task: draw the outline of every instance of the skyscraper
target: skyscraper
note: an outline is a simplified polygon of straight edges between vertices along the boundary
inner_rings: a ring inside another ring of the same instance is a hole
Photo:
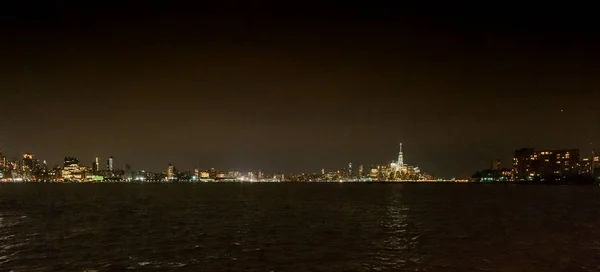
[[[352,163],[350,162],[348,166],[348,177],[352,177]]]
[[[401,171],[404,165],[403,159],[402,144],[400,141],[399,148],[398,159],[396,164],[397,170],[395,171]]]
[[[168,181],[169,179],[169,181],[174,179],[174,167],[170,162],[167,169],[167,173],[166,177]]]
[[[97,174],[100,169],[99,168],[99,159],[100,158],[96,157],[94,163],[93,161],[92,170],[94,174]]]
[[[107,160],[107,168],[109,171],[113,171],[113,160],[114,160],[112,156]]]
[[[0,170],[4,170],[6,167],[6,158],[0,151]]]
[[[34,170],[34,155],[30,153],[27,153],[23,154],[23,166],[28,168],[30,170]]]
[[[359,178],[362,178],[363,176],[363,165],[360,165],[359,168]]]

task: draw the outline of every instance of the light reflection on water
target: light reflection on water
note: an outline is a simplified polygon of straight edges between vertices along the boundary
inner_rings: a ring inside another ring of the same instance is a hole
[[[102,184],[94,185],[15,184],[0,186],[0,270],[31,271],[121,271],[125,270],[240,271],[578,271],[599,271],[597,259],[600,254],[600,213],[600,191],[594,187],[530,187],[394,184],[257,184],[251,186],[236,184],[200,184],[138,185]]]

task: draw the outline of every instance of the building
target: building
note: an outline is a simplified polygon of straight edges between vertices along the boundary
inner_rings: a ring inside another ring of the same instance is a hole
[[[99,167],[99,158],[97,157],[96,156],[95,160],[92,165],[92,170],[94,174],[98,174],[99,170],[100,170]]]
[[[34,155],[30,153],[27,153],[23,154],[23,168],[24,170],[27,169],[31,171],[36,169],[35,168]]]
[[[399,148],[398,158],[396,164],[396,171],[401,171],[404,165],[403,155],[402,148],[402,144],[400,141]]]
[[[593,168],[592,167],[592,160],[591,160],[588,158],[584,158],[583,160],[579,162],[578,167],[578,173],[582,175],[591,175],[592,173]]]
[[[209,172],[209,177],[214,179],[215,178],[216,178],[219,172],[218,171],[216,168],[210,168],[208,172]]]
[[[499,170],[500,168],[500,160],[492,160],[490,168],[492,170]]]
[[[379,174],[379,168],[377,167],[371,166],[369,176],[371,180],[378,180]]]
[[[351,178],[352,176],[352,165],[351,161],[348,165],[348,177]]]
[[[130,164],[125,164],[124,178],[129,181],[134,180],[136,176],[136,172],[133,169]]]
[[[113,171],[114,167],[113,169],[114,161],[114,159],[111,155],[107,161],[107,167],[108,171]]]
[[[600,180],[600,152],[593,152],[592,154],[591,169],[592,175],[596,180]]]
[[[82,166],[79,165],[79,160],[73,157],[65,157],[64,162],[63,169],[62,167],[61,173],[62,179],[65,181],[84,181],[86,176],[85,173],[86,168]]]
[[[174,167],[170,162],[167,169],[166,178],[169,181],[174,180],[175,176],[174,175]]]
[[[580,157],[579,149],[548,150],[538,151],[532,148],[524,148],[515,151],[513,159],[513,175],[516,180],[553,179],[560,180],[579,173]]]
[[[522,148],[514,151],[513,162],[513,176],[518,180],[522,180],[531,179],[535,174],[533,169],[538,167],[536,162],[538,158],[536,154],[535,149],[531,148]]]

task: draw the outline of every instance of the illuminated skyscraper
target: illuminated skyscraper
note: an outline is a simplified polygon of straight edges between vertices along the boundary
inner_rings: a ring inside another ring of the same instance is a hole
[[[6,167],[6,158],[0,151],[0,170],[4,170]]]
[[[94,163],[93,161],[92,170],[94,174],[97,174],[99,170],[99,159],[100,158],[96,157]]]
[[[396,171],[401,171],[403,168],[404,164],[403,160],[402,143],[399,144],[399,148],[398,159],[396,165],[397,168]]]
[[[352,177],[352,163],[350,162],[348,166],[348,177]]]
[[[113,160],[114,160],[112,156],[107,160],[107,168],[109,171],[113,171]]]
[[[173,180],[174,178],[174,167],[170,162],[167,169],[167,176],[166,174],[167,180]]]
[[[363,165],[360,165],[359,168],[359,178],[362,178],[363,176],[363,172],[364,168],[363,170]]]
[[[34,170],[34,155],[29,153],[25,153],[24,155],[23,153],[23,166],[28,168],[30,170]]]

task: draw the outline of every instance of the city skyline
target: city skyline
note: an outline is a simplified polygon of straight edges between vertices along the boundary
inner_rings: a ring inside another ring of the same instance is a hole
[[[90,168],[94,172],[103,170],[112,171],[117,169],[122,170],[127,167],[131,167],[132,163],[125,161],[115,164],[113,156],[109,156],[106,160],[106,164],[103,166],[98,162],[102,159],[97,156],[88,164],[85,160],[80,160],[81,157],[73,156],[64,156],[55,163],[48,163],[46,158],[43,159],[43,164],[51,167],[60,166],[71,160],[76,160],[80,164]],[[19,161],[19,156],[14,156],[8,155],[0,150],[0,158],[6,161],[2,162],[3,166],[7,162],[11,162],[18,161],[32,169],[34,162],[42,162],[34,153],[27,152],[22,154],[23,159]],[[405,165],[403,157],[402,144],[400,142],[397,160],[383,160],[383,165],[390,164],[396,171],[400,171]],[[275,169],[270,169],[262,167],[252,168],[244,168],[233,166],[227,166],[225,167],[218,167],[222,169],[233,170],[251,171],[259,169],[265,169],[269,171],[284,173],[284,171],[279,171]],[[197,165],[183,169],[203,169],[205,170],[215,168],[214,166],[204,166]],[[361,169],[362,169],[364,165],[371,166],[381,165],[381,162],[372,162],[370,163],[361,163],[356,165]],[[147,171],[158,172],[164,171],[164,169],[150,169],[142,166],[135,169]],[[334,167],[321,168],[321,169],[334,170],[345,169],[338,167],[344,165],[341,163]],[[174,165],[171,159],[167,164],[167,173]],[[312,171],[301,171],[296,173],[315,173],[319,172],[314,170]],[[348,171],[353,174],[351,161],[349,164]],[[286,173],[294,173],[292,172],[285,172]]]
[[[576,145],[584,155],[600,145],[598,67],[600,41],[594,27],[594,17],[578,12],[567,21],[556,15],[575,11],[562,7],[551,12],[541,12],[539,6],[505,6],[475,11],[469,6],[370,3],[265,5],[240,3],[229,6],[167,3],[117,4],[88,2],[32,5],[14,3],[0,10],[0,28],[3,34],[0,62],[3,117],[0,121],[0,149],[8,155],[32,152],[54,164],[67,154],[90,164],[98,156],[103,168],[109,155],[121,162],[161,170],[168,162],[190,169],[197,164],[220,168],[273,169],[288,172],[305,172],[339,168],[351,161],[355,166],[395,158],[392,148],[401,138],[405,145],[405,160],[440,176],[468,176],[475,169],[486,167],[492,157],[509,166],[513,148],[532,146],[558,150]]]
[[[307,171],[293,173],[276,170],[265,171],[261,168],[251,169],[242,169],[230,166],[222,168],[209,167],[197,165],[191,168],[179,168],[169,161],[166,169],[157,170],[133,166],[125,161],[123,169],[114,163],[114,157],[110,156],[106,162],[105,168],[100,167],[98,156],[90,165],[81,162],[78,158],[66,156],[62,164],[49,165],[46,159],[37,158],[34,153],[23,153],[22,159],[8,157],[0,151],[0,178],[4,181],[140,181],[150,180],[155,181],[205,181],[219,179],[231,181],[367,181],[449,181],[464,182],[470,179],[464,176],[437,177],[421,170],[418,166],[405,163],[402,142],[399,142],[398,159],[375,164],[369,163],[365,171],[364,163],[355,168],[349,162],[347,168],[339,167],[328,169],[322,168],[318,171]],[[500,160],[492,159],[489,168],[474,173],[470,180],[480,182],[564,182],[570,180],[574,182],[589,182],[600,178],[600,152],[595,151],[588,157],[581,154],[578,148],[556,150],[552,149],[520,148],[513,151],[512,166],[502,165]]]

